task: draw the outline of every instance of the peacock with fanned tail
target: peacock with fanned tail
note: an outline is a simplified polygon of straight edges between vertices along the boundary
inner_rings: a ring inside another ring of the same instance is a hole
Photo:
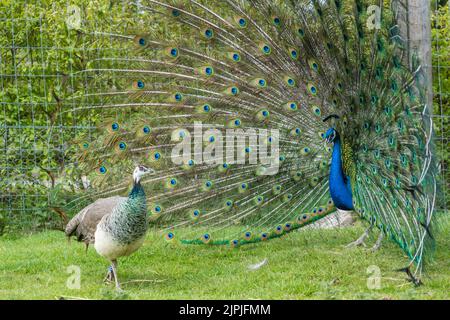
[[[247,0],[209,1],[205,0],[142,0],[138,9],[131,7],[142,22],[142,31],[130,30],[128,34],[96,33],[94,38],[105,36],[112,38],[111,47],[117,49],[98,52],[83,71],[87,94],[77,101],[77,109],[96,115],[98,128],[78,138],[78,164],[92,182],[89,198],[124,192],[127,187],[123,171],[139,162],[156,169],[157,175],[142,181],[153,220],[157,221],[166,239],[187,244],[225,245],[235,247],[276,238],[326,217],[337,209],[355,211],[374,228],[399,245],[410,259],[406,270],[415,282],[419,283],[425,259],[429,258],[433,244],[432,223],[436,190],[431,139],[432,125],[425,101],[425,87],[421,83],[422,71],[418,60],[407,66],[407,53],[395,19],[395,8],[379,0],[379,25],[370,25],[369,2],[364,0],[342,1],[301,0],[297,1]]]

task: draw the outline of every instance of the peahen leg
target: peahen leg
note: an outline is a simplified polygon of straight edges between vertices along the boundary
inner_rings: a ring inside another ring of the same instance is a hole
[[[377,251],[381,247],[382,241],[384,237],[383,231],[382,233],[381,231],[376,242],[372,248],[371,249],[372,253],[373,252]]]
[[[356,241],[350,243],[346,246],[347,248],[352,247],[363,245],[365,246],[364,240],[368,237],[370,230],[371,232],[372,226],[371,224],[365,231]]]
[[[116,288],[116,289],[120,291],[121,289],[120,284],[118,280],[117,271],[117,260],[113,260],[111,261],[112,263],[112,269],[115,282]]]
[[[106,282],[113,282],[114,280],[114,275],[112,265],[108,267],[108,270],[106,275],[103,281]]]

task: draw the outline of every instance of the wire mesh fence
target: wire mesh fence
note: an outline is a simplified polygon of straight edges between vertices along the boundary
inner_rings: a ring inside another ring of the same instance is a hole
[[[94,129],[97,115],[89,110],[77,108],[80,96],[90,91],[82,85],[87,83],[87,74],[81,72],[91,58],[103,56],[106,52],[110,55],[127,55],[128,49],[114,47],[112,38],[108,41],[104,34],[125,34],[141,23],[141,1],[4,1],[0,7],[0,182],[0,234],[19,231],[32,231],[63,226],[66,214],[60,211],[53,197],[55,190],[61,183],[75,191],[83,188],[83,184],[70,156],[74,139],[81,133]],[[434,96],[433,111],[436,151],[439,157],[440,191],[437,210],[447,210],[448,200],[447,189],[449,181],[448,162],[449,147],[448,120],[450,116],[450,92],[449,5],[446,1],[432,0],[431,4],[432,18],[432,67]],[[83,40],[84,33],[90,33],[92,39],[88,42]]]

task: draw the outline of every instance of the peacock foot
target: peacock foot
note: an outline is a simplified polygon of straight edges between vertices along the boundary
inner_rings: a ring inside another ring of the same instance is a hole
[[[357,240],[352,242],[345,246],[347,247],[345,248],[349,248],[364,245],[362,246],[366,246],[365,242],[364,242],[366,238],[367,238],[372,227],[370,225],[370,227],[365,230],[365,231]]]
[[[114,282],[115,279],[113,271],[112,266],[109,266],[108,269],[107,273],[103,281],[104,282],[110,283]]]
[[[384,237],[384,235],[381,231],[376,242],[372,248],[371,249],[370,248],[371,252],[375,252],[379,250],[382,244],[382,241]]]

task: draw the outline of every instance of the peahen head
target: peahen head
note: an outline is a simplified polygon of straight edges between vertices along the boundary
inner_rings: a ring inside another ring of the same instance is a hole
[[[337,132],[335,128],[330,128],[326,131],[325,136],[325,141],[328,143],[332,143],[339,138],[339,133]]]
[[[143,165],[138,165],[135,169],[133,173],[133,179],[135,183],[139,183],[142,177],[147,174],[152,174],[156,172],[154,170]]]

